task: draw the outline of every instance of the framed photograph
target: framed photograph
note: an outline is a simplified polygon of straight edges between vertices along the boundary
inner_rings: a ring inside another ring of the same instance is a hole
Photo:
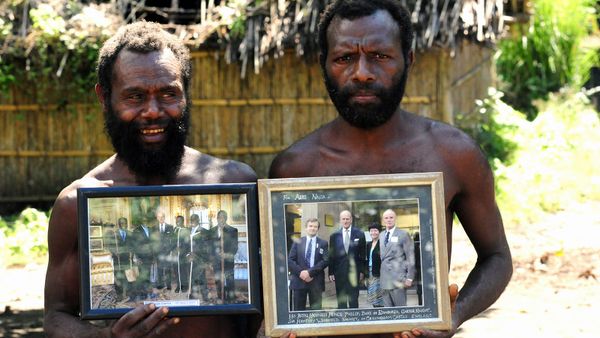
[[[396,332],[417,327],[443,330],[451,328],[451,313],[448,289],[448,266],[443,179],[442,173],[417,173],[413,174],[398,174],[258,180],[264,296],[265,328],[267,336],[280,336],[291,329],[301,336]]]
[[[100,188],[78,188],[78,212],[81,273],[81,319],[101,319],[118,318],[139,304],[152,303],[170,308],[169,316],[180,316],[249,313],[260,313],[260,303],[257,201],[256,183],[231,184],[148,186]],[[237,215],[234,225],[231,215]]]

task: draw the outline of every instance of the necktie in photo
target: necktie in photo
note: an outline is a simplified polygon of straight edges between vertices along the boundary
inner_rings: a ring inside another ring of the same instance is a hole
[[[389,239],[390,232],[388,231],[386,231],[385,241],[384,245],[385,243],[385,246],[387,246]]]
[[[349,249],[350,238],[349,235],[349,231],[350,230],[346,229],[344,231],[344,244],[345,252],[348,253]]]
[[[312,239],[313,238],[309,239],[305,256],[305,259],[308,267],[312,267],[311,261],[312,249]]]

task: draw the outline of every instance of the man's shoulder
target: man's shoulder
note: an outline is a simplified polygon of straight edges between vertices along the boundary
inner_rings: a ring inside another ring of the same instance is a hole
[[[271,164],[269,172],[269,178],[298,177],[306,176],[306,172],[310,172],[310,167],[314,166],[314,163],[322,149],[323,145],[321,141],[323,136],[330,124],[326,124],[293,143],[287,148],[279,153],[274,159]]]
[[[242,162],[226,159],[219,158],[208,154],[202,153],[192,148],[186,147],[186,153],[184,162],[180,170],[181,177],[188,183],[228,183],[255,182],[257,178],[255,171],[248,165]]]
[[[427,140],[433,144],[431,145],[446,152],[455,153],[473,152],[479,150],[477,143],[467,134],[458,128],[444,122],[435,120],[420,116],[414,116],[414,117],[422,128],[421,138]]]

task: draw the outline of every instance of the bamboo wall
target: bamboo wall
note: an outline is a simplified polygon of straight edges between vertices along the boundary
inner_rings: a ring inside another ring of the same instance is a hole
[[[305,63],[290,51],[281,58],[268,61],[258,75],[250,74],[241,79],[239,65],[229,65],[214,52],[193,52],[194,76],[192,87],[192,126],[188,143],[193,147],[220,157],[231,158],[245,162],[254,167],[260,177],[265,177],[272,158],[292,142],[337,116],[323,85],[320,69],[318,63]],[[48,92],[43,103],[30,101],[36,86],[32,83],[21,83],[10,95],[0,98],[0,163],[3,169],[0,175],[0,202],[53,200],[62,188],[81,176],[113,153],[103,129],[103,118],[99,106],[91,95],[85,98],[77,97],[72,93]],[[475,99],[484,97],[488,86],[492,85],[492,51],[466,43],[457,50],[454,58],[450,58],[448,50],[436,49],[417,54],[417,61],[411,72],[403,105],[405,109],[421,115],[451,123],[456,112],[472,112]]]

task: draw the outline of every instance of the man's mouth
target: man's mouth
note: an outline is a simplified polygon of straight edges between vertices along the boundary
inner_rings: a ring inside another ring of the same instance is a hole
[[[152,135],[162,133],[164,132],[164,128],[157,128],[153,129],[142,129],[141,132],[144,135]]]
[[[149,144],[159,144],[163,142],[166,138],[165,127],[148,127],[140,129],[141,137],[144,143]]]

